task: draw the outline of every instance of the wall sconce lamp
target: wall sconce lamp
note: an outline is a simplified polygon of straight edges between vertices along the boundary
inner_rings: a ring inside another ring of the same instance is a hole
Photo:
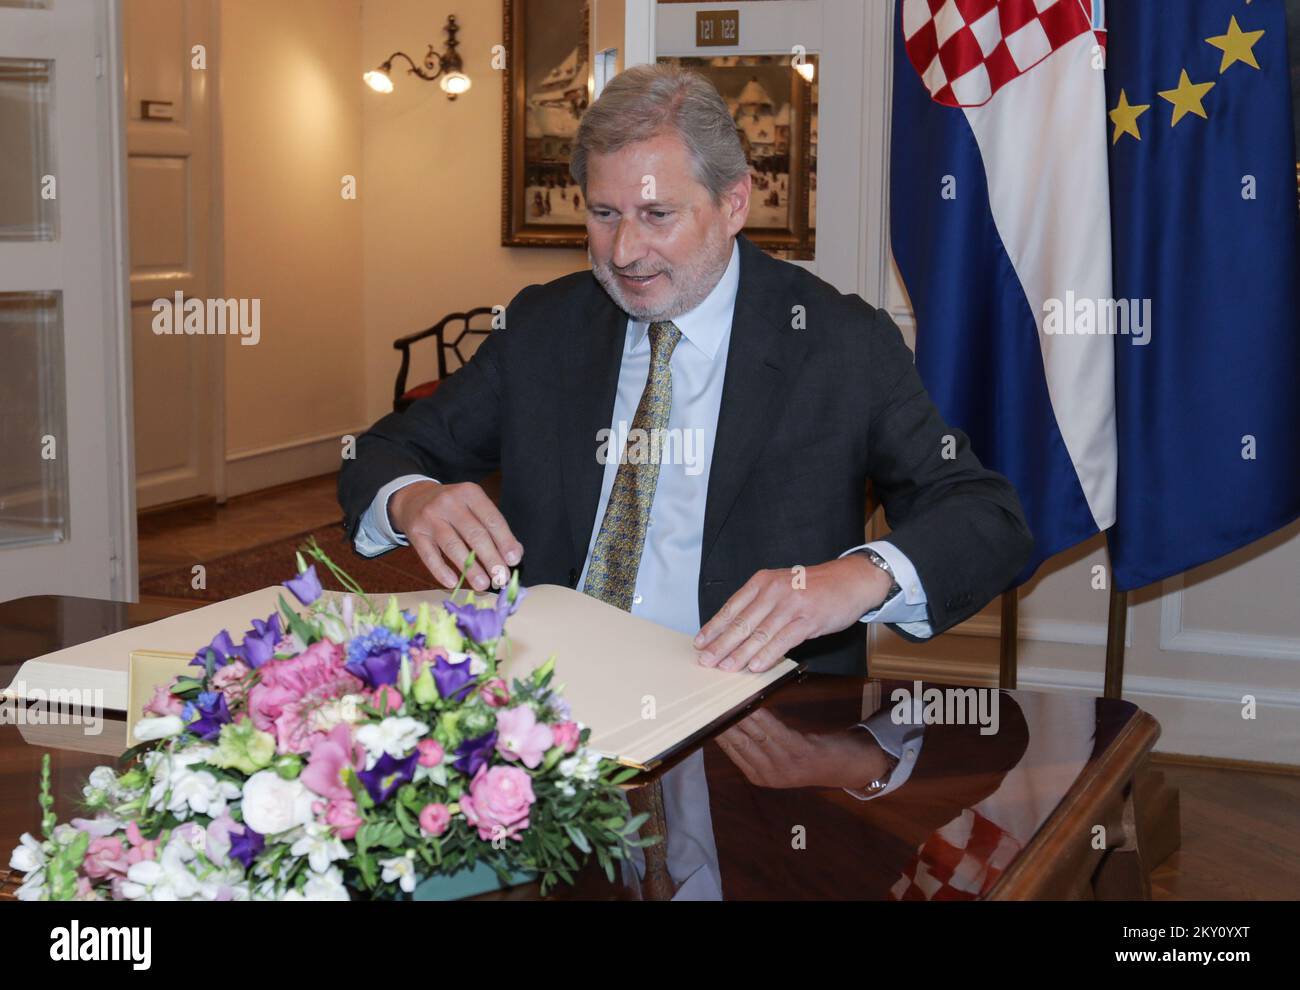
[[[437,53],[431,43],[424,58],[422,68],[403,52],[395,52],[376,69],[365,72],[362,79],[375,91],[384,94],[391,93],[394,88],[391,72],[394,59],[401,58],[406,60],[410,67],[408,73],[427,81],[440,80],[440,86],[447,95],[449,100],[455,100],[457,96],[470,88],[471,80],[462,70],[462,61],[457,51],[457,34],[459,27],[454,15],[449,15],[445,29],[447,36],[446,48],[442,54]]]

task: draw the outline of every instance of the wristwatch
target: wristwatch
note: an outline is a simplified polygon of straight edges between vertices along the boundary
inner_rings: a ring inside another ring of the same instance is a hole
[[[884,557],[871,548],[865,548],[861,551],[874,565],[882,570],[890,577],[891,585],[885,597],[877,608],[881,608],[902,591],[898,583],[891,567]]]
[[[849,794],[861,800],[874,796],[886,788],[899,763],[899,758],[886,751],[887,767],[883,774],[863,787],[854,789],[846,789]]]

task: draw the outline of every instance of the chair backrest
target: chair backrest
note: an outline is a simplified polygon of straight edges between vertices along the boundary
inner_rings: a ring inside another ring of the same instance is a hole
[[[449,313],[432,326],[395,340],[392,346],[401,352],[401,361],[394,388],[394,410],[401,410],[407,403],[402,399],[407,390],[407,380],[410,367],[410,349],[416,343],[430,337],[435,338],[438,375],[440,381],[466,363],[472,355],[468,345],[473,337],[487,335],[492,331],[491,321],[494,311],[492,307],[477,307],[467,311]],[[455,367],[449,363],[449,354],[455,357]]]
[[[438,371],[440,378],[445,378],[453,371],[467,363],[472,354],[468,347],[473,337],[486,337],[492,330],[493,307],[477,307],[467,311],[449,314],[439,321]],[[449,365],[450,356],[455,356],[456,363],[454,367]]]

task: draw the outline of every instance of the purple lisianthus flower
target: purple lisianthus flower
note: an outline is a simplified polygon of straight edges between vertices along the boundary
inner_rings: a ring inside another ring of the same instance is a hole
[[[453,767],[469,776],[473,777],[483,765],[487,763],[496,745],[498,734],[495,729],[485,735],[474,739],[463,741],[456,751],[458,759],[453,762]]]
[[[204,740],[212,740],[219,736],[222,726],[232,721],[224,693],[209,691],[199,693],[196,702],[188,702],[183,709],[183,719],[187,721],[186,730]]]
[[[440,654],[434,660],[433,679],[441,697],[448,700],[461,701],[472,688],[475,677],[470,671],[471,661],[470,657],[458,662],[451,662]]]
[[[279,613],[274,613],[264,622],[256,618],[252,619],[254,628],[245,633],[242,646],[242,652],[245,660],[251,668],[256,669],[273,658],[276,645],[282,637]]]
[[[406,757],[396,758],[386,753],[378,760],[372,769],[360,771],[357,775],[376,805],[382,804],[390,798],[402,784],[409,782],[412,778],[419,758],[419,751],[415,750]]]
[[[251,867],[252,862],[263,850],[265,846],[264,836],[245,825],[235,827],[243,831],[230,830],[230,844],[229,857],[238,861],[247,869]]]
[[[322,592],[322,587],[316,572],[314,563],[303,572],[288,580],[282,582],[303,605],[310,605],[319,598]]]
[[[402,658],[409,652],[409,642],[397,633],[382,627],[376,627],[368,632],[353,638],[348,644],[345,668],[372,689],[384,685],[397,683]]]
[[[210,649],[214,655],[215,659],[214,666],[219,667],[227,665],[239,652],[235,646],[229,632],[223,629],[212,639],[209,645],[198,650],[190,665],[204,667],[206,666],[206,655]]]
[[[514,602],[509,601],[509,588],[502,588],[498,593],[495,606],[482,608],[471,604],[457,604],[450,601],[444,602],[444,606],[456,619],[457,625],[462,634],[476,642],[481,643],[498,638],[501,634],[507,618],[516,612],[526,593],[524,588],[519,587]]]

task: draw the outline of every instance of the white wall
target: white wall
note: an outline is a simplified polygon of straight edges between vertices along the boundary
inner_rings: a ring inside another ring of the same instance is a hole
[[[491,66],[492,47],[502,43],[503,9],[500,0],[479,0],[472,5],[446,0],[367,0],[362,5],[361,53],[357,73],[376,66],[397,49],[420,58],[431,41],[441,52],[447,15],[454,13],[460,25],[459,50],[473,87],[452,103],[438,85],[394,72],[396,91],[386,96],[363,90],[363,183],[360,200],[364,219],[364,370],[367,417],[375,418],[390,410],[399,357],[392,340],[429,325],[451,311],[508,303],[521,288],[587,267],[586,253],[579,249],[509,248],[500,246],[502,155],[502,73]],[[435,377],[432,345],[417,350],[410,384]]]
[[[365,379],[357,357],[364,351],[362,300],[362,201],[341,196],[343,175],[355,175],[362,182],[361,0],[223,0],[221,92],[225,297],[261,298],[261,340],[258,345],[226,348],[226,409],[227,493],[232,495],[333,470],[340,460],[340,436],[366,426]]]

